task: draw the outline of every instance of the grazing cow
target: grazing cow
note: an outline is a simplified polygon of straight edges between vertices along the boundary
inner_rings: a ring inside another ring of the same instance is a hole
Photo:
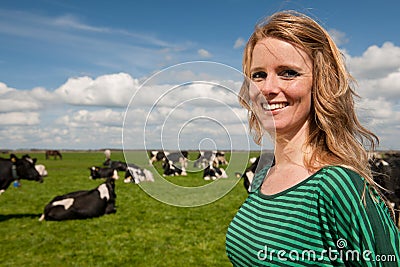
[[[105,178],[109,178],[118,179],[119,178],[117,170],[112,168],[103,168],[95,166],[93,166],[89,168],[90,172],[90,174],[89,178],[92,179]]]
[[[129,164],[129,166],[126,171],[125,176],[124,182],[127,183],[133,183],[138,184],[145,181],[154,182],[154,178],[152,173],[149,170],[141,168],[140,167],[133,164]]]
[[[219,178],[228,178],[228,177],[224,169],[222,168],[216,167],[212,165],[210,165],[206,167],[203,172],[203,179],[207,181],[210,180],[215,180]]]
[[[38,164],[36,165],[35,166],[36,170],[37,170],[40,175],[40,176],[44,177],[48,175],[48,173],[45,166],[42,164]]]
[[[179,168],[171,161],[164,161],[163,165],[162,165],[164,172],[163,171],[163,176],[188,176],[184,167]]]
[[[48,220],[51,221],[57,221],[77,219],[84,219],[98,217],[107,214],[116,213],[115,200],[116,200],[115,187],[114,179],[109,178],[97,187],[91,190],[86,190],[78,191],[55,197],[44,207],[44,212],[38,221]]]
[[[57,150],[47,150],[45,153],[46,160],[49,159],[50,156],[54,156],[54,159],[57,159],[57,156],[61,161],[62,157],[61,153]]]
[[[2,194],[10,185],[14,180],[18,180],[22,179],[38,181],[43,183],[43,178],[38,172],[35,167],[36,159],[29,158],[29,155],[25,155],[20,158],[13,154],[11,154],[9,159],[0,158],[0,194]]]
[[[382,192],[387,199],[389,201],[394,204],[395,216],[395,221],[398,226],[400,222],[400,157],[396,154],[386,154],[381,158],[373,157],[369,160],[369,164],[374,178],[374,181],[382,187]]]
[[[169,152],[163,151],[152,151],[148,154],[150,159],[149,162],[151,166],[154,162],[163,161],[171,161],[174,163],[180,163],[181,166],[186,168],[187,167],[188,155],[188,151]]]

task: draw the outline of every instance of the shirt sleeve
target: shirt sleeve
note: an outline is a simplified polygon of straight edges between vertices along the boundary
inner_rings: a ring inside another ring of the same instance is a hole
[[[325,201],[330,204],[331,210],[328,214],[330,223],[329,226],[340,257],[342,257],[343,261],[351,266],[400,266],[400,235],[398,230],[390,216],[389,212],[385,205],[378,195],[370,193],[368,186],[364,179],[356,173],[348,169],[341,167],[329,167],[324,178],[324,193]]]

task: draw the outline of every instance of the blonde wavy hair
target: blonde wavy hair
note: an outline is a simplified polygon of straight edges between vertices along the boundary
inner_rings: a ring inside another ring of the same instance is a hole
[[[305,145],[311,149],[311,154],[304,157],[304,162],[307,168],[314,171],[322,166],[331,165],[342,165],[354,170],[367,180],[376,190],[378,185],[374,182],[368,162],[368,150],[373,151],[379,140],[377,136],[362,126],[357,117],[354,106],[354,97],[358,97],[354,89],[355,81],[346,68],[343,56],[326,30],[315,21],[304,14],[293,11],[281,11],[273,15],[256,25],[255,29],[248,41],[244,50],[243,61],[243,71],[245,77],[239,96],[239,103],[248,110],[249,122],[250,129],[254,136],[255,143],[260,144],[263,132],[256,116],[252,111],[249,94],[250,67],[252,60],[252,52],[257,42],[267,37],[273,37],[290,43],[304,50],[313,61],[312,103],[309,121],[309,134]]]

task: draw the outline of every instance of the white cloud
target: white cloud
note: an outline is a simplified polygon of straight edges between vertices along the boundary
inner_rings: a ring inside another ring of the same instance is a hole
[[[54,92],[66,102],[66,103],[76,105],[107,106],[123,107],[127,105],[134,92],[138,88],[139,84],[138,80],[134,79],[129,75],[125,73],[120,73],[116,74],[104,75],[93,80],[92,78],[88,77],[71,78]]]
[[[352,74],[359,79],[375,79],[384,77],[388,75],[389,73],[400,70],[400,47],[396,46],[390,42],[386,42],[380,47],[375,45],[371,46],[359,57],[352,57],[349,55],[346,56],[349,68]]]
[[[204,49],[199,49],[198,51],[198,55],[204,58],[210,58],[212,55],[210,52]]]
[[[352,57],[347,54],[346,59],[351,73],[356,79],[358,83],[357,92],[364,98],[372,100],[381,99],[395,104],[400,102],[400,48],[389,42],[385,42],[381,47],[375,46],[371,46],[359,57]],[[393,109],[394,106],[383,105],[378,108],[382,109]]]
[[[39,113],[35,112],[31,112],[27,113],[23,112],[9,112],[7,113],[0,113],[0,125],[30,125],[28,126],[39,124],[40,122],[40,118]]]
[[[351,73],[356,79],[358,83],[356,91],[361,97],[361,101],[357,102],[357,107],[360,118],[366,125],[380,137],[381,141],[381,149],[399,149],[398,143],[395,137],[399,135],[398,123],[400,120],[400,47],[396,46],[393,43],[387,42],[380,47],[375,45],[369,47],[360,57],[352,57],[346,53],[346,59]]]
[[[97,127],[109,126],[113,126],[122,127],[124,112],[115,111],[111,109],[105,109],[101,110],[93,111],[82,109],[61,117],[56,120],[55,123],[66,126],[71,127],[80,127],[91,128],[96,127],[96,132],[100,129]]]
[[[22,111],[23,110],[38,110],[41,106],[40,102],[33,97],[32,96],[30,91],[23,91],[12,88],[8,88],[4,83],[0,83],[0,112]]]
[[[108,28],[94,27],[83,23],[78,20],[79,19],[74,16],[70,15],[62,15],[64,16],[56,17],[53,21],[53,25],[64,27],[86,31],[103,32],[108,32],[111,30]]]
[[[242,37],[239,37],[235,42],[233,47],[234,49],[238,49],[242,47],[245,47],[243,46],[247,43],[246,42]]]
[[[359,79],[359,93],[364,97],[372,99],[381,98],[391,102],[400,102],[400,69],[399,71],[390,73],[386,76],[382,78],[370,79]],[[387,108],[387,106],[384,107]]]

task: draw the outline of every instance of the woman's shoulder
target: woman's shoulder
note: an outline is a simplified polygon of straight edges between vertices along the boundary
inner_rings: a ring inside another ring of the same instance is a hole
[[[319,178],[320,183],[325,186],[334,190],[339,189],[356,189],[357,191],[365,189],[366,184],[366,180],[358,173],[350,167],[344,166],[325,166],[318,171],[320,177]]]
[[[340,189],[342,190],[351,188],[354,190],[359,191],[363,189],[365,185],[365,179],[356,172],[349,167],[343,166],[332,166],[324,166],[313,175],[312,176],[314,181],[317,181],[318,185],[323,188],[330,191],[335,192]],[[271,166],[266,166],[255,174],[253,181],[250,188],[250,192],[254,192],[260,187],[264,180]]]
[[[315,177],[314,182],[318,185],[318,189],[320,196],[327,198],[331,201],[340,200],[340,202],[352,201],[359,200],[363,196],[368,185],[366,181],[360,174],[353,170],[349,167],[345,166],[325,166],[318,171]]]

